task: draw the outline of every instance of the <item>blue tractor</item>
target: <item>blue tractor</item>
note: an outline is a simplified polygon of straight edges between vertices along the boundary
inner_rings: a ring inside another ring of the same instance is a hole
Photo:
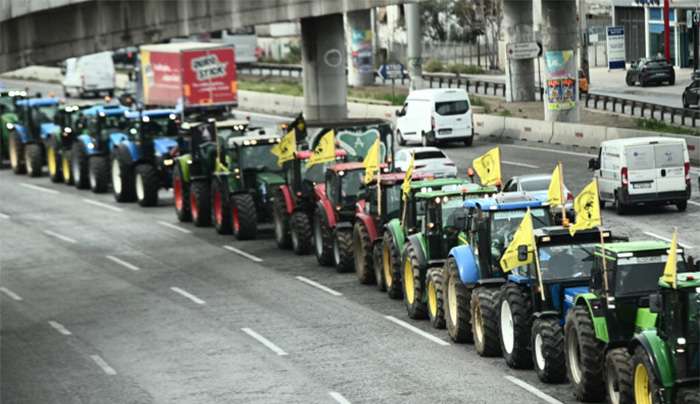
[[[16,113],[19,121],[12,125],[9,136],[9,154],[12,168],[15,174],[22,174],[26,173],[30,176],[37,177],[41,175],[44,163],[44,141],[52,135],[60,132],[61,128],[53,121],[60,104],[60,100],[56,98],[29,98],[16,101]]]
[[[464,202],[464,207],[467,211],[464,226],[468,244],[452,248],[445,263],[445,316],[448,333],[455,342],[474,342],[477,353],[482,356],[496,356],[501,353],[498,316],[501,286],[507,282],[507,278],[500,266],[499,261],[526,213],[529,208],[533,218],[533,227],[538,228],[552,226],[554,221],[547,205],[526,193],[501,193],[491,198],[469,199]]]
[[[154,206],[158,204],[158,192],[160,188],[169,188],[172,183],[172,174],[174,166],[174,160],[182,144],[182,139],[179,135],[180,111],[173,109],[158,109],[156,110],[132,111],[125,114],[131,123],[128,133],[128,137],[118,144],[112,153],[111,168],[112,183],[115,199],[119,202],[131,202],[136,201],[142,206]]]

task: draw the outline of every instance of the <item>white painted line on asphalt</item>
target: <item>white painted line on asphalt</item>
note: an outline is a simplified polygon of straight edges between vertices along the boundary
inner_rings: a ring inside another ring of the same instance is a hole
[[[176,287],[171,287],[171,290],[187,298],[200,305],[204,305],[206,303],[205,301],[186,291],[180,288]]]
[[[226,245],[224,245],[223,248],[249,259],[255,262],[261,262],[264,260],[254,255],[248,253],[232,246]]]
[[[553,149],[549,149],[536,147],[505,144],[500,146],[528,150],[532,150],[546,152],[563,154],[589,158],[592,157],[598,157],[594,154],[584,153]]]
[[[699,206],[700,208],[700,203],[694,201],[688,200],[688,203],[695,206]]]
[[[280,356],[284,356],[289,355],[285,351],[264,337],[253,330],[249,328],[242,328],[241,330],[274,352]]]
[[[500,161],[504,164],[522,167],[529,168],[537,169],[540,167],[539,166],[523,163],[522,163],[503,160]]]
[[[21,186],[32,189],[51,194],[59,194],[60,192],[55,190],[31,184],[25,183],[20,183],[20,187]]]
[[[334,296],[342,296],[342,293],[339,292],[325,286],[319,283],[302,276],[296,276],[296,279],[307,284],[317,288],[326,292]]]
[[[56,238],[66,242],[75,244],[77,241],[69,237],[60,234],[49,230],[45,230],[44,232],[45,234]]]
[[[116,257],[115,256],[107,255],[106,258],[133,271],[138,271],[141,269],[140,268],[130,263]]]
[[[191,234],[191,231],[187,229],[182,228],[178,226],[167,222],[161,221],[157,221],[157,223],[161,225],[169,228],[174,229],[183,233],[187,234]]]
[[[395,317],[387,315],[385,318],[392,322],[413,332],[440,345],[449,347],[450,343],[449,343],[431,334],[419,329],[412,325]]]
[[[68,330],[61,324],[57,322],[53,321],[48,321],[49,324],[61,334],[67,336],[72,335],[72,333]]]
[[[4,293],[5,294],[14,300],[18,301],[22,301],[23,299],[22,297],[10,290],[5,287],[0,287],[0,292]]]
[[[662,240],[662,241],[671,242],[672,240],[671,238],[665,237],[651,232],[645,231],[644,234]],[[694,247],[678,241],[678,245],[684,248],[688,249],[692,249]]]
[[[0,213],[0,219],[10,219],[10,216],[2,213]]]
[[[83,201],[87,203],[92,205],[97,206],[116,212],[123,212],[123,209],[104,203],[95,200],[84,198]]]
[[[343,396],[339,393],[334,391],[330,391],[329,394],[337,403],[342,404],[351,404],[349,400],[348,400]]]
[[[117,373],[107,362],[98,355],[90,355],[91,359],[108,375],[116,375]]]
[[[512,376],[504,376],[506,379],[524,389],[548,403],[553,404],[563,404],[562,402],[545,393],[533,386],[519,379]]]

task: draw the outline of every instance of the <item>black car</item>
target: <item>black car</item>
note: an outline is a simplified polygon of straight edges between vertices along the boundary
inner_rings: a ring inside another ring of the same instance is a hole
[[[696,106],[700,106],[700,79],[694,79],[690,85],[685,88],[682,97],[683,107],[688,109],[691,105]]]
[[[634,86],[638,81],[642,87],[644,87],[652,83],[659,84],[666,82],[670,85],[675,85],[675,74],[673,66],[663,59],[647,59],[643,58],[632,63],[626,75],[626,82],[628,86]]]

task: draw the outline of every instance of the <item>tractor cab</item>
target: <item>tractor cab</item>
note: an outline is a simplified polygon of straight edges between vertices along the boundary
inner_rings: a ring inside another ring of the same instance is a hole
[[[33,142],[37,142],[47,137],[52,133],[59,131],[60,129],[54,122],[54,118],[61,103],[59,99],[55,98],[28,98],[16,101],[16,112],[19,119],[19,123],[15,125],[18,132],[23,143]]]
[[[248,122],[241,120],[225,120],[223,121],[212,121],[204,122],[188,121],[181,124],[180,129],[179,143],[187,143],[190,154],[186,155],[182,155],[178,158],[180,163],[190,167],[186,171],[183,166],[183,171],[193,176],[206,175],[214,171],[217,152],[217,144],[220,148],[219,151],[225,151],[221,155],[222,161],[225,161],[225,156],[228,145],[227,142],[229,138],[245,136],[248,126]],[[189,183],[189,176],[185,181]]]
[[[356,211],[356,205],[359,199],[364,180],[365,172],[363,163],[359,162],[351,162],[347,163],[340,163],[330,166],[325,175],[325,194],[332,208],[336,211],[337,221],[351,221]]]
[[[61,105],[56,112],[53,121],[58,126],[59,130],[51,134],[44,140],[44,144],[46,151],[46,159],[50,178],[54,183],[63,180],[67,185],[72,183],[69,155],[75,139],[79,135],[86,129],[85,121],[83,112],[90,107],[86,105]]]
[[[74,138],[85,130],[86,124],[84,117],[84,111],[89,108],[89,106],[79,105],[62,105],[58,110],[54,117],[54,121],[61,129],[61,142],[60,142],[64,149],[69,150]]]
[[[179,118],[178,111],[173,109],[153,109],[155,110],[132,111],[125,112],[125,116],[132,122],[129,131],[130,139],[136,147],[132,156],[133,161],[142,159],[149,160],[170,155],[170,151],[176,148],[180,122]]]
[[[128,109],[120,105],[97,105],[81,111],[86,131],[84,135],[78,137],[87,145],[87,155],[104,154],[108,154],[115,145],[126,139],[130,123],[126,116]]]
[[[17,108],[16,103],[20,100],[26,98],[27,94],[26,91],[20,90],[0,90],[0,117],[6,114],[10,114],[15,113]]]
[[[348,154],[344,150],[336,149],[336,160],[318,164],[308,167],[307,163],[313,152],[309,150],[296,151],[295,158],[283,164],[286,182],[295,199],[312,197],[315,192],[325,192],[325,172],[335,164],[345,162]]]

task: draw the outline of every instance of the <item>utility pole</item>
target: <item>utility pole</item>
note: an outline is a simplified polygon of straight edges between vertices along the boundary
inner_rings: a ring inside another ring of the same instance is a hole
[[[581,37],[580,38],[580,68],[588,80],[589,86],[591,81],[590,75],[589,56],[589,38],[587,22],[588,8],[586,0],[579,0],[579,20]]]
[[[422,32],[420,24],[420,4],[415,2],[404,3],[404,8],[406,21],[407,35],[407,66],[410,79],[410,90],[422,88],[422,37]]]
[[[669,16],[670,12],[670,0],[664,0],[663,14],[664,24],[664,55],[667,62],[671,65],[670,42],[670,20]]]

